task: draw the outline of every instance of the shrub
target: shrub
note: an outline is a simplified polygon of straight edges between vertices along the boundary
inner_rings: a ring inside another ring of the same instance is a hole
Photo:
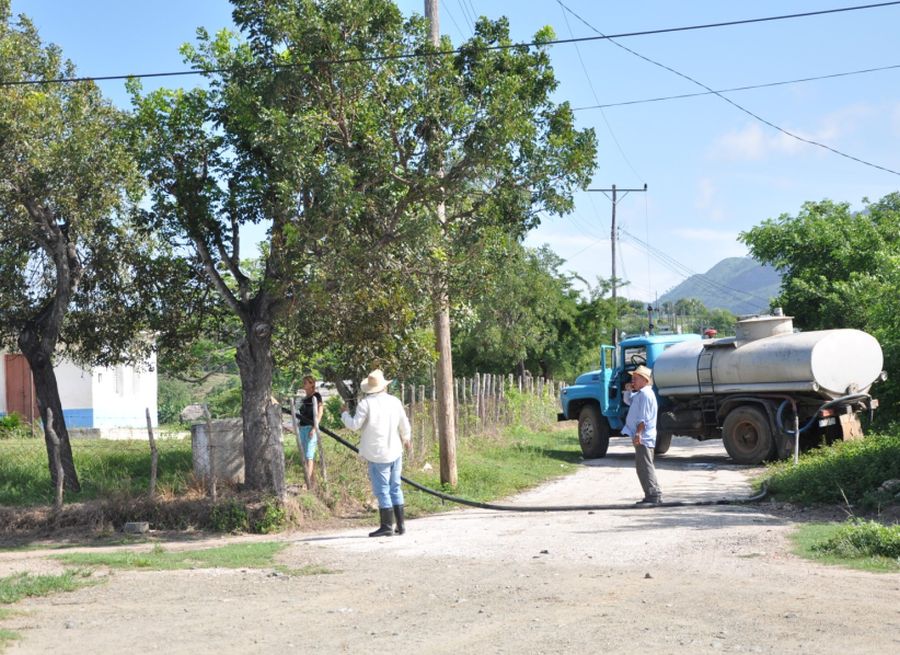
[[[226,502],[216,505],[212,511],[210,517],[211,526],[215,531],[233,533],[248,532],[250,525],[250,521],[247,509],[243,504],[233,499]]]
[[[771,494],[785,500],[809,504],[841,504],[847,502],[865,509],[875,509],[881,504],[892,501],[878,490],[884,481],[900,478],[900,435],[883,436],[871,435],[861,441],[837,442],[831,446],[817,449],[804,454],[796,467],[791,461],[779,462],[770,466],[765,477]]]
[[[206,399],[210,413],[213,418],[225,418],[240,417],[241,410],[242,393],[239,378],[234,378],[212,389]]]
[[[180,422],[180,412],[191,402],[190,386],[188,383],[163,376],[160,376],[158,386],[158,413],[160,423],[166,424]]]
[[[17,412],[12,412],[11,414],[0,417],[0,439],[9,439],[30,438],[32,435],[32,426],[28,423]],[[41,430],[40,434],[43,434]]]
[[[892,559],[900,559],[900,525],[886,526],[874,521],[868,521],[853,519],[846,524],[833,536],[822,543],[812,547],[813,550],[845,558],[876,557],[884,557]]]
[[[269,534],[273,532],[277,532],[286,524],[286,513],[284,507],[275,498],[269,497],[264,500],[251,527],[253,533],[264,534]]]

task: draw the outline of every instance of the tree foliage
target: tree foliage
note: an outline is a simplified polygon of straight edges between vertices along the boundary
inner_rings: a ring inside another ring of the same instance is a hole
[[[122,113],[105,100],[93,82],[55,83],[50,80],[75,76],[75,68],[55,46],[43,43],[33,24],[25,16],[11,17],[9,0],[0,0],[0,79],[9,83],[0,89],[0,337],[0,346],[21,349],[32,369],[40,409],[46,423],[48,408],[53,412],[55,431],[61,441],[65,481],[70,490],[79,488],[53,368],[60,344],[65,346],[65,356],[85,364],[109,364],[142,359],[152,346],[144,331],[150,327],[149,314],[141,296],[146,272],[158,265],[154,257],[154,238],[136,228],[131,219],[142,182],[129,148]]]

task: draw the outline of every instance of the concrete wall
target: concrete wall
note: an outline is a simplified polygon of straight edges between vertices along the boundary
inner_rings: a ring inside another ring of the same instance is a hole
[[[60,359],[56,365],[55,370],[59,392],[67,427],[72,428],[89,428],[94,427],[93,419],[92,380],[91,373],[69,361]]]
[[[95,369],[92,377],[93,413],[93,426],[114,434],[109,428],[140,428],[146,431],[146,408],[150,409],[151,421],[154,426],[158,426],[157,409],[157,385],[156,358],[153,354],[144,367],[138,368],[122,365],[112,367]]]

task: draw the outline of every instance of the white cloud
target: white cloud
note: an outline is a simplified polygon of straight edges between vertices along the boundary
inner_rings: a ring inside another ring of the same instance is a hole
[[[825,154],[823,150],[759,122],[747,123],[743,129],[726,133],[715,140],[708,151],[709,157],[713,159],[744,160],[757,161],[771,155],[794,155],[807,152],[813,149]],[[821,116],[815,129],[809,130],[788,125],[779,125],[785,131],[804,139],[833,147],[839,147],[841,139],[847,135],[854,132],[876,113],[875,108],[858,103]]]

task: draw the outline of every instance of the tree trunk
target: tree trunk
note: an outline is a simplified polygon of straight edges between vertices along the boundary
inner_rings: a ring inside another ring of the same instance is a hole
[[[436,381],[437,391],[437,420],[439,439],[441,483],[456,486],[458,482],[456,456],[456,434],[454,402],[449,305],[449,299],[444,291],[437,291],[434,303],[434,326],[438,356]]]
[[[520,360],[515,366],[515,370],[516,376],[520,378],[520,379],[524,379],[526,373],[526,369],[524,360]]]
[[[245,465],[245,483],[248,489],[271,492],[280,498],[284,497],[285,484],[285,468],[280,405],[272,398],[273,360],[271,353],[272,326],[269,321],[256,320],[248,325],[243,341],[238,345],[236,358],[240,373],[242,393],[243,443]]]
[[[80,492],[80,485],[74,464],[69,437],[63,414],[51,353],[43,352],[41,340],[33,329],[26,328],[20,334],[18,340],[19,346],[31,367],[40,414],[46,427],[48,408],[52,410],[52,427],[59,440],[59,450],[64,476],[64,483],[67,490],[74,492]],[[45,440],[48,456],[48,465],[53,486],[57,485],[57,473],[53,459],[54,446],[45,427]]]

